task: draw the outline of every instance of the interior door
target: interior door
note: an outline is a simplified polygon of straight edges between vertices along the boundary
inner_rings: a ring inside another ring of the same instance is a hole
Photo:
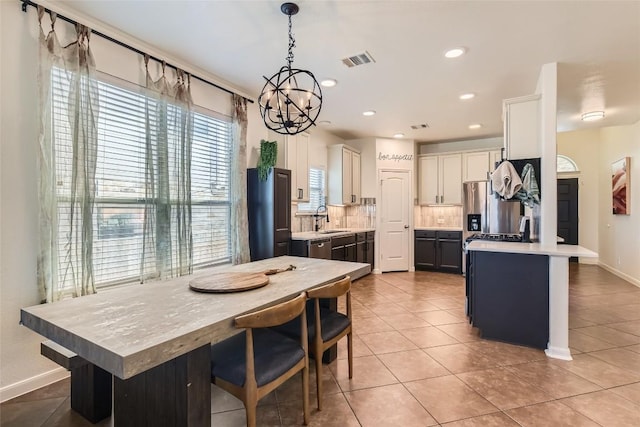
[[[564,244],[578,245],[578,178],[571,178],[569,179],[557,179],[557,235],[564,239]],[[577,258],[573,257],[569,261],[577,261]]]
[[[380,223],[380,268],[381,272],[396,271],[409,271],[409,249],[410,223],[409,210],[412,206],[410,200],[410,180],[408,171],[381,171],[381,202],[379,206],[381,214]]]

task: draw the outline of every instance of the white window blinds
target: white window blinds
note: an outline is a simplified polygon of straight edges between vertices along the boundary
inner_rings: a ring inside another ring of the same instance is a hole
[[[325,176],[326,174],[324,169],[311,167],[309,170],[309,203],[298,203],[298,212],[315,212],[319,206],[325,206],[325,183],[326,181]]]
[[[145,106],[154,104],[154,99],[139,91],[132,90],[99,80],[98,147],[96,171],[96,196],[93,214],[94,218],[93,266],[96,286],[136,280],[141,272],[145,196],[145,145],[147,128],[152,133],[155,127],[153,121],[147,127],[145,121]],[[230,170],[231,136],[230,122],[198,111],[194,115],[193,137],[191,159],[191,206],[194,267],[230,261]],[[71,172],[72,146],[66,104],[69,93],[68,83],[61,70],[55,68],[52,73],[52,123],[55,137],[58,210],[59,218],[59,256],[65,257],[68,230],[63,219],[70,214],[69,203],[69,189],[64,186],[70,179],[62,179]],[[58,276],[61,283],[66,283],[66,272],[61,269]]]

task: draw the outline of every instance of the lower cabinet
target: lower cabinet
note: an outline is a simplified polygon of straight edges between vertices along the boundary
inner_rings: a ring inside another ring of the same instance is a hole
[[[356,262],[357,258],[356,241],[356,236],[354,233],[353,235],[334,237],[331,240],[332,252],[331,250],[332,255],[331,259],[334,260]]]
[[[421,270],[434,270],[462,274],[462,233],[458,231],[420,230],[415,230],[414,250],[415,268]]]

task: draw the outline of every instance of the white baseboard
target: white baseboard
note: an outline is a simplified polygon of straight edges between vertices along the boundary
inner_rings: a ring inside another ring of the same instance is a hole
[[[57,368],[7,386],[0,388],[0,402],[4,402],[40,388],[66,378],[70,375],[69,371],[61,367]]]
[[[579,263],[581,264],[598,265],[599,263],[599,258],[586,258],[583,257],[579,258]]]
[[[600,262],[599,261],[598,265],[606,270],[619,277],[625,280],[638,287],[640,287],[640,280],[637,279],[612,267],[604,263]]]

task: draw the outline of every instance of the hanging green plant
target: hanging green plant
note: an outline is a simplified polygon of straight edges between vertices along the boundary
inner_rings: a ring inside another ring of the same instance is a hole
[[[260,149],[260,155],[257,166],[259,178],[262,181],[266,181],[272,167],[274,167],[276,163],[277,159],[277,141],[273,141],[261,140]]]

